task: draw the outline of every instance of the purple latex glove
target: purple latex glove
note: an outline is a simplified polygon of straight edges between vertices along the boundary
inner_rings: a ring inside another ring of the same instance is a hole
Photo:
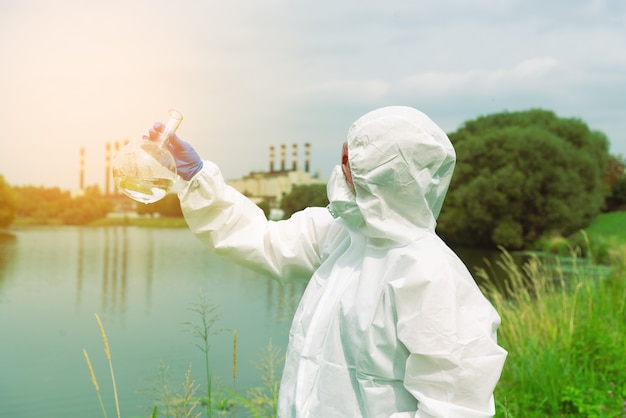
[[[169,133],[166,143],[168,149],[172,154],[174,156],[177,168],[177,173],[184,179],[188,181],[192,179],[203,167],[203,161],[192,146],[178,137],[175,133]],[[160,123],[155,123],[154,127],[149,132],[149,136],[144,136],[144,139],[154,141],[158,141],[164,126]]]

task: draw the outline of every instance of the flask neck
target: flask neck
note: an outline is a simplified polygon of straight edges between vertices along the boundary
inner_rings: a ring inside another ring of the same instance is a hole
[[[176,110],[172,109],[168,111],[168,116],[167,120],[163,123],[163,130],[159,139],[159,144],[164,145],[170,133],[175,133],[183,119],[182,114]]]

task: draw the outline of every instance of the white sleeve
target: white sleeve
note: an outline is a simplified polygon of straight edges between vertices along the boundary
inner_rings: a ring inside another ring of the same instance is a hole
[[[463,265],[452,258],[431,251],[425,253],[417,269],[407,271],[407,276],[394,283],[394,297],[396,304],[398,337],[409,352],[405,367],[404,387],[418,400],[418,409],[415,416],[419,418],[446,417],[483,418],[495,415],[493,392],[500,375],[506,356],[506,351],[498,346],[495,335],[500,319],[493,307],[482,295]]]
[[[238,263],[281,280],[298,276],[309,278],[322,261],[323,254],[320,249],[327,231],[335,222],[326,208],[311,208],[294,214],[290,219],[282,221],[268,221],[263,212],[257,205],[245,196],[226,184],[217,165],[205,160],[203,169],[179,191],[182,211],[191,230],[205,245],[219,254]]]

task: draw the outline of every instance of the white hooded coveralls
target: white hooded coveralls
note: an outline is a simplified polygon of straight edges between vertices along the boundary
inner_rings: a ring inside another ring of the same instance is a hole
[[[494,415],[493,391],[502,370],[507,352],[496,344],[496,331],[501,319],[483,296],[465,266],[435,233],[436,220],[453,173],[455,152],[445,133],[423,113],[408,107],[387,107],[370,112],[355,122],[348,132],[349,159],[356,195],[350,191],[338,166],[329,182],[328,192],[335,218],[327,208],[308,208],[283,221],[267,221],[261,209],[243,195],[226,185],[216,164],[206,161],[203,169],[180,191],[182,210],[192,231],[211,249],[237,262],[280,279],[303,275],[311,278],[292,322],[279,398],[279,417],[486,417]]]

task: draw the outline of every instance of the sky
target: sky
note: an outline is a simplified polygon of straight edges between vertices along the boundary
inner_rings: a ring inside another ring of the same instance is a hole
[[[251,171],[266,171],[269,167],[269,146],[288,145],[287,165],[292,165],[290,148],[295,142],[301,150],[298,165],[302,168],[304,143],[311,143],[310,169],[325,179],[340,159],[341,146],[352,123],[370,110],[387,105],[409,105],[424,111],[449,134],[469,120],[492,113],[540,108],[553,111],[560,117],[582,119],[592,130],[603,132],[609,138],[611,155],[626,155],[626,2],[622,0],[247,0],[106,0],[1,0],[0,9],[0,173],[9,184],[79,189],[80,149],[85,151],[85,184],[105,187],[107,143],[139,140],[155,122],[164,118],[169,108],[177,109],[185,116],[177,134],[193,145],[202,157],[218,163],[227,179],[239,178]]]

